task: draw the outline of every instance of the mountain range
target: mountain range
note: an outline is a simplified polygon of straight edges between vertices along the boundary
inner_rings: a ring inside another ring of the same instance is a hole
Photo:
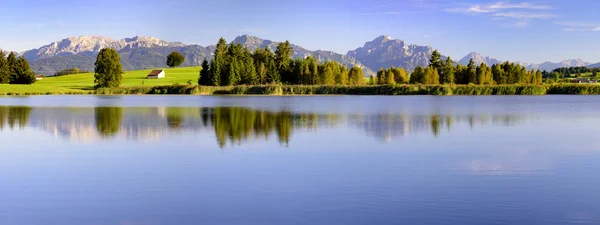
[[[102,48],[109,47],[118,51],[121,57],[121,61],[125,70],[146,69],[165,67],[166,56],[171,52],[177,51],[185,55],[185,61],[181,66],[199,66],[204,59],[211,60],[215,46],[203,46],[178,42],[169,42],[152,37],[139,36],[117,40],[100,36],[79,36],[68,38],[34,49],[18,53],[29,61],[33,70],[40,74],[51,75],[60,70],[77,67],[83,70],[93,71],[96,56]],[[387,68],[392,66],[405,68],[410,71],[419,66],[427,66],[431,53],[435,50],[430,46],[424,46],[409,44],[401,40],[382,35],[354,50],[349,51],[345,55],[330,51],[320,50],[308,50],[300,46],[291,44],[294,51],[294,57],[301,57],[314,56],[320,61],[332,60],[343,64],[349,67],[356,66],[362,67],[366,75],[371,75],[381,68]],[[545,62],[540,64],[515,62],[530,69],[552,70],[559,67],[586,66],[600,67],[600,63],[594,64],[577,59],[569,59],[557,63]],[[238,43],[252,50],[266,47],[274,51],[279,43],[278,42],[247,35],[243,35],[234,39],[232,43]],[[504,62],[491,57],[485,57],[473,51],[457,62],[466,66],[471,59],[478,65],[482,63],[489,65]]]
[[[537,69],[549,71],[562,67],[579,67],[583,66],[594,67],[600,67],[600,63],[596,64],[599,66],[594,66],[592,63],[586,62],[580,59],[569,59],[571,60],[566,60],[556,63],[550,62],[546,62],[539,64],[530,63],[522,62],[514,62],[522,66],[524,66],[528,69]],[[476,65],[481,65],[479,64],[483,63],[490,65],[501,63],[505,62],[491,57],[485,57],[476,52],[472,52],[460,60],[459,59],[459,63],[463,65],[467,65],[471,59],[473,60]]]

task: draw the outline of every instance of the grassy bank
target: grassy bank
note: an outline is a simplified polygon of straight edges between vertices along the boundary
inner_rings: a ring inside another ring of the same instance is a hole
[[[580,84],[536,85],[398,85],[390,86],[386,85],[362,86],[288,85],[260,85],[250,86],[216,87],[191,85],[187,83],[196,84],[200,67],[183,67],[181,68],[163,68],[166,73],[166,77],[162,79],[145,79],[150,70],[127,71],[123,76],[121,87],[105,89],[93,90],[94,77],[93,73],[87,73],[54,77],[49,77],[39,81],[32,85],[12,85],[0,84],[0,95],[11,95],[86,94],[178,94],[197,95],[204,94],[271,95],[533,95],[556,94],[574,94],[578,95],[595,94],[600,94],[600,85]]]
[[[386,85],[360,86],[327,86],[317,85],[313,86],[295,85],[268,85],[246,86],[220,87],[189,85],[176,85],[145,87],[126,87],[102,89],[97,90],[96,94],[171,94],[204,95],[217,94],[248,95],[534,95],[557,94],[573,94],[577,95],[600,94],[600,86],[595,85],[573,84],[567,84],[563,85],[456,85],[396,85],[392,86]]]

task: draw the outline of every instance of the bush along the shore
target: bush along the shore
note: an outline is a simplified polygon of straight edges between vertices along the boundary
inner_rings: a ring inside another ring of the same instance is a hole
[[[162,94],[185,95],[203,95],[220,94],[243,95],[435,95],[439,96],[448,95],[534,95],[557,94],[578,94],[576,95],[600,94],[600,86],[577,84],[555,85],[533,85],[528,84],[524,85],[371,85],[353,86],[331,85],[288,85],[218,86],[178,85],[146,87],[142,86],[138,87],[101,88],[96,90],[96,94],[109,95],[132,94]]]

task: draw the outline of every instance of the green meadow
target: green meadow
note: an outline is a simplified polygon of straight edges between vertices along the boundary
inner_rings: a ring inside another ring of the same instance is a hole
[[[47,77],[31,85],[16,85],[0,84],[0,95],[41,94],[80,94],[93,93],[94,77],[94,73],[83,73],[81,74],[69,75],[54,77]],[[131,86],[141,87],[162,86],[176,84],[188,84],[188,82],[196,85],[201,67],[183,67],[181,68],[159,68],[165,70],[166,77],[159,79],[146,79],[147,74],[152,70],[144,70],[126,71],[123,76],[121,87],[133,87]]]
[[[166,77],[161,79],[146,79],[147,74],[152,70],[144,70],[128,71],[124,73],[123,80],[120,88],[108,88],[93,90],[94,82],[94,73],[87,73],[45,78],[31,85],[16,85],[0,84],[0,95],[28,95],[67,94],[242,94],[291,95],[412,95],[533,95],[556,94],[600,94],[600,85],[574,84],[540,85],[520,84],[510,85],[369,85],[355,86],[327,85],[265,85],[222,87],[196,86],[201,67],[183,67],[181,68],[160,68],[166,71]]]

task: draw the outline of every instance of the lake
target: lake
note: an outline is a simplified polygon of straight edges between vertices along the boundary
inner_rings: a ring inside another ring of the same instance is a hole
[[[474,224],[546,225],[581,224],[600,224],[600,96],[488,96],[484,97],[392,96],[116,96],[32,96],[30,97],[0,97],[0,225],[61,225],[296,224],[324,225],[339,224]]]

